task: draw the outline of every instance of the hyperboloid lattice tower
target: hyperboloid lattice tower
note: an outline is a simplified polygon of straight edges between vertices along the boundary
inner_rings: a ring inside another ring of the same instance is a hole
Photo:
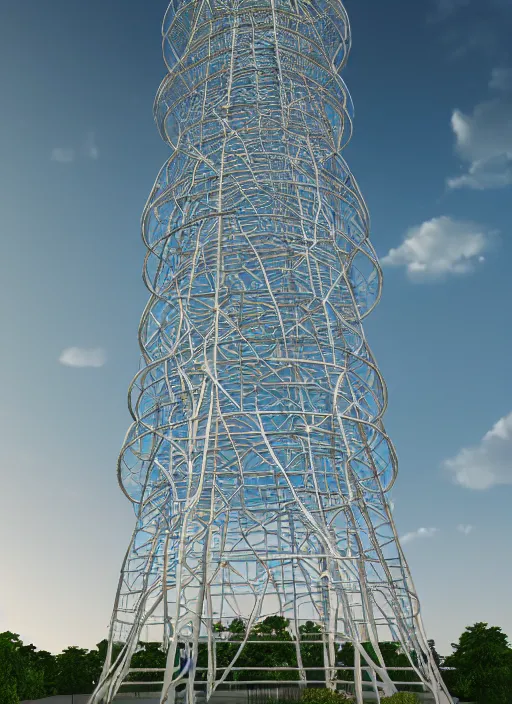
[[[387,399],[384,383],[365,339],[361,322],[380,299],[381,273],[369,237],[368,213],[357,185],[341,154],[351,135],[352,104],[340,74],[349,53],[350,35],[348,18],[340,0],[172,0],[163,24],[163,48],[168,71],[156,97],[155,114],[162,136],[174,150],[157,179],[143,216],[143,237],[148,250],[143,275],[151,296],[139,326],[143,365],[130,390],[130,409],[134,419],[119,460],[119,480],[137,512],[136,527],[123,566],[112,620],[107,663],[92,702],[110,702],[128,675],[139,640],[160,640],[169,655],[161,679],[162,702],[174,702],[181,686],[188,702],[194,701],[194,687],[203,686],[208,699],[223,682],[262,680],[269,668],[263,656],[250,668],[243,653],[283,638],[291,653],[279,679],[304,686],[319,680],[334,689],[347,674],[339,659],[342,644],[353,644],[353,690],[361,703],[363,687],[388,694],[395,691],[378,642],[397,641],[422,685],[439,703],[448,701],[424,634],[417,599],[385,496],[396,476],[395,452],[381,422]],[[312,647],[321,655],[311,669]],[[187,667],[180,666],[179,652],[186,653]],[[285,636],[276,625],[286,623]]]

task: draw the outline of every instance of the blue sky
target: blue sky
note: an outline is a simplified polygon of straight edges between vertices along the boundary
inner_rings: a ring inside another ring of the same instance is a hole
[[[90,647],[106,635],[121,561],[134,523],[133,511],[116,484],[116,458],[129,422],[125,393],[138,365],[137,324],[148,296],[140,280],[144,252],[139,233],[140,214],[157,172],[168,153],[152,122],[152,100],[164,72],[159,35],[166,0],[53,0],[49,2],[0,0],[0,206],[1,210],[0,305],[2,326],[0,414],[4,436],[0,449],[2,539],[0,543],[0,630],[11,629],[39,646],[55,651],[71,644]],[[512,98],[512,56],[507,42],[512,28],[512,6],[508,0],[387,0],[345,0],[353,26],[353,51],[345,77],[356,106],[355,134],[346,154],[372,213],[372,241],[384,263],[385,282],[382,302],[366,323],[367,336],[390,388],[386,426],[397,448],[401,469],[393,495],[396,520],[422,602],[427,631],[444,654],[466,625],[482,620],[502,627],[512,637],[510,534],[512,490],[511,308]]]

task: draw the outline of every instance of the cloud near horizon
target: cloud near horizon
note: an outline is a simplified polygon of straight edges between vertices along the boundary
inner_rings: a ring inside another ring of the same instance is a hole
[[[512,485],[512,412],[497,421],[491,430],[486,433],[478,445],[461,449],[455,457],[447,460],[443,463],[445,468],[452,473],[455,483],[473,490],[483,490],[499,485]]]
[[[403,535],[400,539],[400,544],[406,544],[415,540],[419,538],[427,538],[434,537],[439,531],[439,529],[434,527],[428,528],[420,527],[418,530],[407,533]]]
[[[105,350],[101,348],[95,348],[87,349],[76,347],[71,347],[63,350],[59,358],[59,362],[65,366],[80,368],[89,367],[98,368],[104,366],[107,360],[107,356]]]
[[[382,266],[405,267],[409,279],[415,282],[423,282],[442,279],[451,274],[457,275],[469,273],[474,270],[476,262],[484,262],[483,253],[489,248],[495,235],[485,227],[476,223],[455,220],[447,216],[441,216],[425,222],[408,230],[402,243],[399,247],[391,249],[382,260]]]

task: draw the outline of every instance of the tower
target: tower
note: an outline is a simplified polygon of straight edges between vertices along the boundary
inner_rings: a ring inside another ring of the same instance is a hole
[[[163,24],[163,49],[168,71],[155,100],[155,116],[162,136],[174,151],[159,174],[143,215],[143,236],[147,251],[143,277],[151,295],[139,328],[143,364],[129,391],[133,421],[119,459],[119,480],[137,513],[136,526],[122,569],[111,625],[107,662],[91,704],[110,702],[129,673],[132,656],[142,638],[161,641],[168,657],[161,683],[162,702],[173,703],[181,686],[191,704],[196,685],[203,684],[207,700],[224,681],[260,679],[264,667],[238,667],[247,648],[265,645],[263,624],[271,615],[285,620],[291,656],[281,679],[305,686],[315,677],[334,689],[341,679],[340,648],[348,642],[353,649],[353,686],[358,704],[362,702],[363,676],[378,697],[396,691],[378,643],[398,642],[418,679],[440,704],[448,701],[424,634],[416,596],[385,495],[396,478],[396,457],[381,420],[387,403],[384,383],[365,339],[361,321],[379,301],[382,274],[369,239],[368,213],[357,184],[341,154],[351,135],[352,101],[340,75],[350,48],[349,20],[340,0],[172,0]],[[313,643],[322,658],[308,669],[304,652]],[[178,650],[187,651],[187,669],[178,666]],[[271,628],[268,637],[275,644],[277,636]]]

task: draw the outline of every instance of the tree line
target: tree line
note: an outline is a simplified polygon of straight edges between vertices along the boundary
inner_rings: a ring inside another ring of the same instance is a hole
[[[21,701],[56,695],[85,694],[91,693],[99,679],[107,651],[107,641],[103,640],[92,650],[71,646],[56,655],[23,643],[17,633],[0,632],[0,701],[4,704],[17,704]],[[453,653],[445,658],[437,654],[434,641],[428,641],[432,654],[452,695],[475,704],[512,704],[512,650],[502,629],[483,623],[477,623],[466,628],[457,643],[452,644]],[[246,644],[236,663],[238,670],[230,673],[227,681],[268,680],[299,680],[299,671],[274,669],[298,666],[297,645],[289,629],[289,621],[274,615],[255,625],[250,634],[251,642]],[[323,680],[323,648],[320,627],[312,622],[301,625],[300,656],[308,681]],[[215,628],[224,635],[216,648],[217,668],[226,667],[232,661],[246,632],[244,621],[236,619],[228,627],[218,623]],[[415,672],[391,669],[411,666],[408,657],[401,651],[398,642],[378,644],[392,680],[398,682],[419,682]],[[165,668],[166,656],[161,643],[141,642],[130,664],[135,668]],[[346,643],[337,650],[336,661],[339,679],[353,682],[353,670],[344,670],[354,666],[354,649],[351,643]],[[205,679],[208,655],[206,644],[200,643],[198,652],[196,679]],[[130,675],[132,680],[147,682],[151,690],[151,682],[161,681],[162,673],[139,673]],[[370,643],[364,643],[364,647],[372,658],[376,656]],[[426,654],[410,653],[414,663]],[[114,648],[114,658],[120,652],[122,645]],[[255,672],[251,667],[264,667]],[[141,685],[134,685],[132,689],[141,689]],[[407,684],[396,688],[407,689]]]

